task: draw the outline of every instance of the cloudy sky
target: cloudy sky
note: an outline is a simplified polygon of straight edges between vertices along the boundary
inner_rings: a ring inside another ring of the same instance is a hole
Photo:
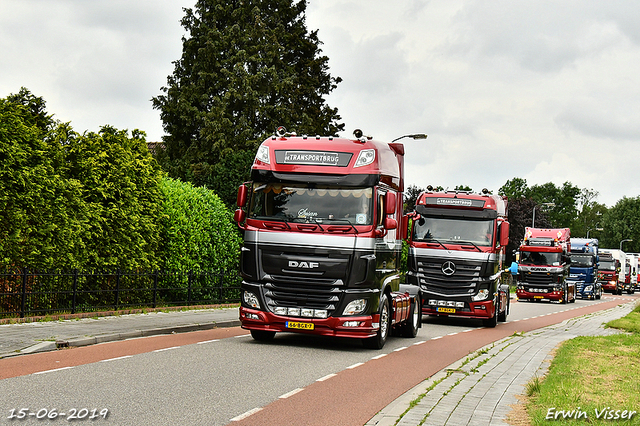
[[[327,101],[341,113],[348,137],[356,127],[378,139],[387,141],[408,133],[429,133],[427,141],[404,140],[407,154],[407,183],[423,187],[430,184],[451,188],[460,185],[497,190],[512,177],[526,178],[528,185],[566,182],[599,192],[598,201],[612,207],[620,198],[640,196],[640,3],[636,0],[586,0],[582,1],[508,0],[465,1],[461,0],[308,0],[307,29],[318,30],[324,54],[328,56],[331,74],[344,79]],[[97,131],[101,125],[145,130],[150,141],[160,140],[163,132],[158,110],[153,110],[150,99],[159,93],[181,52],[183,7],[193,7],[194,0],[0,0],[0,97],[18,92],[22,85],[46,100],[48,111],[61,121],[70,121],[76,131]]]

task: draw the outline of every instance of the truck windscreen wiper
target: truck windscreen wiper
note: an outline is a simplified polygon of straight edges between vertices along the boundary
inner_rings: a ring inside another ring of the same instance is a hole
[[[482,250],[474,243],[470,241],[456,241],[456,244],[463,245],[471,245],[477,249],[478,251],[482,252]]]
[[[357,229],[350,220],[346,219],[329,219],[331,225],[345,224],[346,226],[350,226],[356,234],[358,231]]]
[[[424,241],[427,243],[434,243],[438,244],[445,249],[448,249],[441,241],[434,238],[427,240]]]

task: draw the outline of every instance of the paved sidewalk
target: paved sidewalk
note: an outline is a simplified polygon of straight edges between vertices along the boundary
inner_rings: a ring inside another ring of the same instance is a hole
[[[58,347],[81,346],[130,338],[227,327],[240,326],[238,308],[216,308],[184,311],[158,312],[90,318],[41,322],[0,325],[0,358],[17,355],[54,350]]]
[[[401,396],[371,419],[365,426],[418,426],[505,425],[508,414],[513,410],[511,406],[518,403],[516,396],[525,393],[525,385],[535,377],[546,374],[553,350],[560,342],[579,336],[607,335],[617,333],[615,329],[604,329],[602,324],[626,315],[633,310],[636,303],[632,302],[611,309],[568,320],[561,323],[518,335],[514,335],[494,343],[447,367]],[[411,401],[418,402],[410,408]]]

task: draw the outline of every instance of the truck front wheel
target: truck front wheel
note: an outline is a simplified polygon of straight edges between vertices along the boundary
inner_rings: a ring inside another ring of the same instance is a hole
[[[363,340],[363,347],[370,349],[383,349],[390,331],[391,325],[390,303],[387,295],[383,294],[380,302],[379,321],[379,327],[375,337],[368,338]]]
[[[511,298],[507,297],[507,305],[504,310],[500,313],[498,317],[498,321],[502,322],[506,322],[507,321],[507,317],[509,313],[510,305],[510,299]]]
[[[417,335],[421,320],[421,298],[418,294],[412,301],[411,304],[411,310],[410,315],[406,322],[402,326],[401,331],[401,335],[404,337],[413,338]]]
[[[276,332],[275,331],[255,330],[251,330],[251,334],[253,338],[257,341],[268,341],[272,340],[275,336]]]
[[[492,318],[484,319],[482,320],[483,324],[484,327],[493,328],[497,327],[499,311],[500,307],[499,302],[499,298],[494,305],[494,313]]]

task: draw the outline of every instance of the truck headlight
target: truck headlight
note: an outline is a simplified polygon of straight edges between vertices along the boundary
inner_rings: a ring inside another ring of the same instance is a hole
[[[585,287],[583,291],[588,292],[593,291],[593,286],[591,285],[589,285]]]
[[[366,308],[367,304],[366,299],[357,299],[350,302],[343,311],[343,315],[347,316],[351,315],[355,315],[363,313]]]
[[[478,291],[478,294],[473,296],[472,299],[474,301],[479,301],[486,300],[489,296],[489,290],[487,289],[482,289]]]
[[[253,308],[259,309],[261,308],[260,303],[257,297],[254,293],[248,291],[244,291],[243,294],[243,300],[245,304]]]

